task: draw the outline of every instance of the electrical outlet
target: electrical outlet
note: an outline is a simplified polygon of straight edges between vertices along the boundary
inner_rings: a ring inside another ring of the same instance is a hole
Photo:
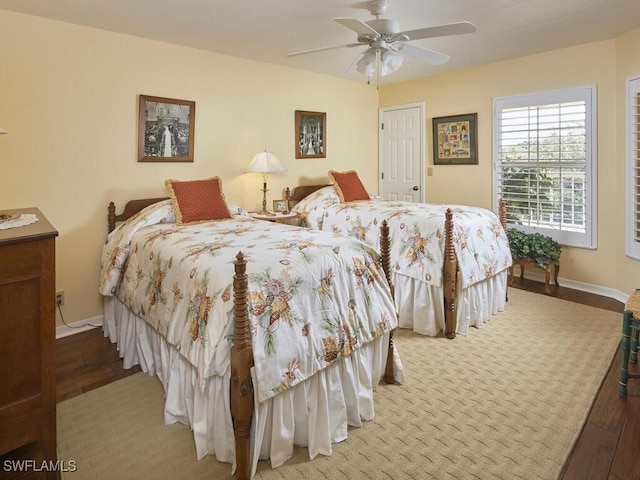
[[[55,303],[56,307],[65,305],[64,304],[64,291],[57,291],[55,297]]]

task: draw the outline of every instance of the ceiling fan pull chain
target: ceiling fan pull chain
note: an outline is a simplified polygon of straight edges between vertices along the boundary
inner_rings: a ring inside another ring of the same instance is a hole
[[[378,91],[380,88],[381,66],[381,53],[379,49],[376,49],[376,67],[377,83],[376,87]]]

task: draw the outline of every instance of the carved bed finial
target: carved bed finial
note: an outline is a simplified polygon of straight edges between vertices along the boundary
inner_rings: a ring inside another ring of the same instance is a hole
[[[383,220],[380,230],[381,237],[380,238],[380,246],[381,262],[384,273],[387,280],[390,286],[392,286],[391,278],[390,255],[390,251],[389,228],[386,220]]]
[[[108,233],[110,233],[115,229],[116,217],[115,210],[115,206],[114,202],[110,202],[108,206]]]
[[[285,192],[286,211],[284,213],[288,214],[289,213],[291,212],[291,191],[289,187],[286,187]]]
[[[504,198],[500,198],[499,201],[499,218],[500,222],[502,225],[505,232],[506,234],[507,228],[507,213],[506,202]]]

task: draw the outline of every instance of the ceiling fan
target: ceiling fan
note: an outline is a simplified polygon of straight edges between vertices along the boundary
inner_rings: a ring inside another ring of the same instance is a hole
[[[289,53],[288,57],[347,47],[367,46],[368,48],[361,52],[349,68],[368,76],[368,84],[374,75],[378,76],[377,85],[379,89],[379,77],[387,75],[396,71],[401,67],[404,55],[419,59],[430,64],[437,65],[447,62],[450,57],[441,53],[408,44],[409,41],[444,36],[472,33],[476,31],[475,25],[469,22],[464,21],[427,27],[401,32],[399,22],[391,19],[381,18],[387,11],[390,0],[375,0],[368,3],[368,9],[375,19],[365,22],[355,18],[337,17],[335,21],[357,33],[357,42],[336,46],[324,47]]]

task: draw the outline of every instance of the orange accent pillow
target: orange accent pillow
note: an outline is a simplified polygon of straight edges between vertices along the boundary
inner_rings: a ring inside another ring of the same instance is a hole
[[[175,212],[177,225],[185,225],[232,218],[222,191],[222,183],[219,176],[200,180],[184,181],[169,179],[164,182],[170,196],[171,202]]]
[[[366,200],[370,200],[370,196],[358,176],[357,172],[353,170],[344,172],[338,172],[330,170],[328,174],[332,181],[342,202],[344,203],[349,202]]]

